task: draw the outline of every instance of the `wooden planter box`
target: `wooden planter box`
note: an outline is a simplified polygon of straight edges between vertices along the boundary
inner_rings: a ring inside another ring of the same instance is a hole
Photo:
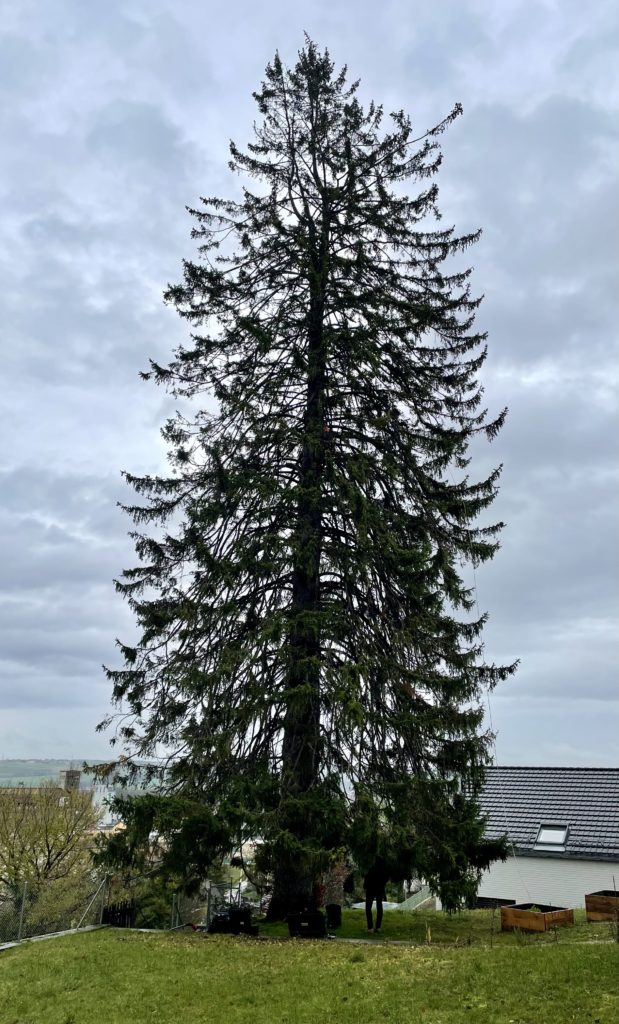
[[[561,927],[574,924],[574,914],[573,909],[555,907],[550,905],[526,903],[501,907],[501,931],[518,929],[530,932],[542,932],[550,930],[556,927]]]
[[[619,920],[619,891],[615,890],[603,890],[593,893],[585,895],[585,901],[587,921],[600,921]]]

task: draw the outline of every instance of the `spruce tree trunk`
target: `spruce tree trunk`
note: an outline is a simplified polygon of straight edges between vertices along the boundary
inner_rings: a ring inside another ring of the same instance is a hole
[[[320,711],[320,659],[321,647],[319,623],[320,595],[320,566],[323,540],[322,480],[325,458],[325,419],[324,398],[326,375],[326,356],[324,347],[321,266],[317,261],[311,298],[308,331],[308,365],[303,447],[300,455],[297,527],[295,534],[288,678],[287,687],[290,695],[285,717],[282,747],[282,769],[279,826],[302,843],[307,837],[307,821],[303,811],[303,798],[319,779]],[[274,890],[268,916],[274,920],[313,906],[313,870],[306,856],[280,856],[274,872]]]

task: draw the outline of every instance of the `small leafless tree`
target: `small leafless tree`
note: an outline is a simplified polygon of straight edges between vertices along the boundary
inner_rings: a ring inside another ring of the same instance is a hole
[[[38,887],[44,882],[62,879],[74,874],[80,874],[90,866],[90,853],[96,821],[91,792],[66,791],[51,782],[35,788],[17,787],[0,788],[0,888],[12,893],[25,882]]]

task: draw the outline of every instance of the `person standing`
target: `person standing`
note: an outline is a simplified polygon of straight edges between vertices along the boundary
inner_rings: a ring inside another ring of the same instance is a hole
[[[366,916],[368,931],[380,932],[383,914],[383,901],[386,897],[385,892],[385,886],[388,879],[388,874],[384,858],[379,856],[364,877],[363,884],[366,896],[365,903]],[[372,910],[374,901],[376,904],[376,927],[373,927],[373,914]]]

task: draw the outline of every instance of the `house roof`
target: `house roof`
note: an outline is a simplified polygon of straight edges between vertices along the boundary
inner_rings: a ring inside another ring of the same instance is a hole
[[[513,767],[493,766],[488,768],[480,803],[487,820],[486,834],[492,839],[507,833],[517,852],[537,856],[570,857],[619,861],[619,768],[543,767]],[[542,825],[568,828],[564,846],[541,847],[535,843]]]

